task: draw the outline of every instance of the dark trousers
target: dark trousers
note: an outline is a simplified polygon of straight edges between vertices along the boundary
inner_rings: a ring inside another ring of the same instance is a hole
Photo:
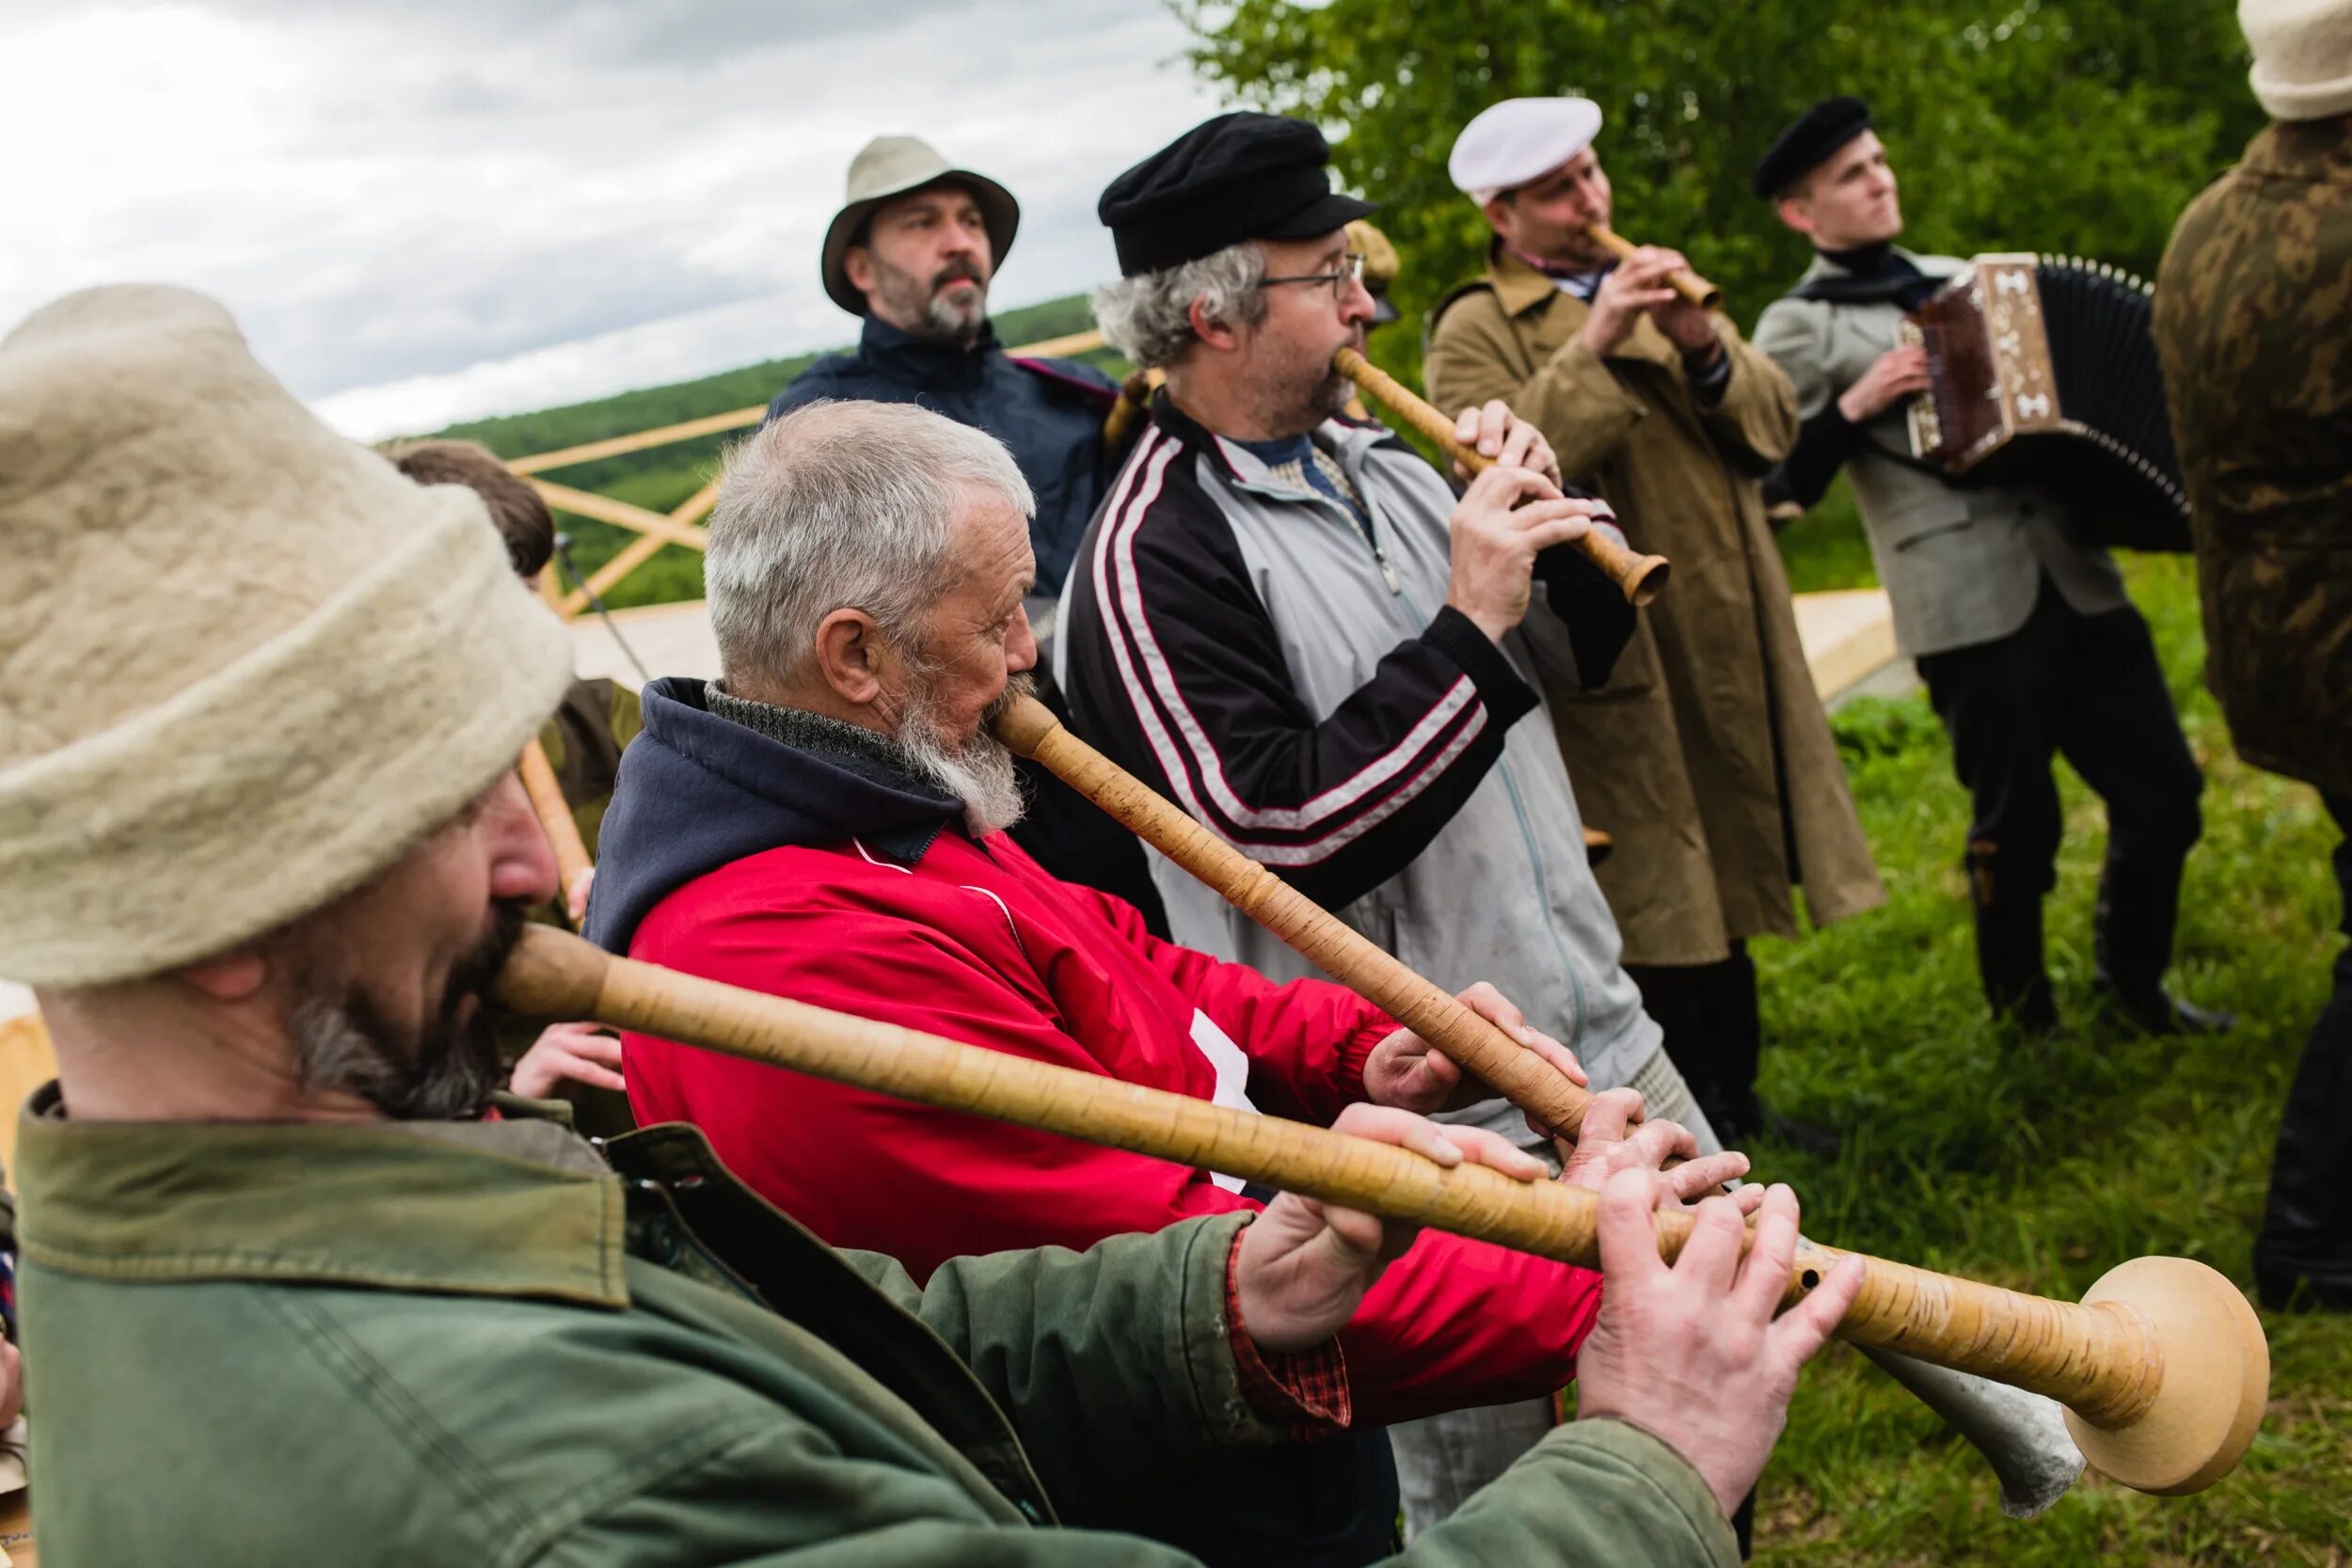
[[[2352,947],[2346,947],[2334,960],[2333,995],[2312,1030],[2289,1093],[2278,1140],[2265,1216],[2254,1248],[2258,1281],[2271,1296],[2296,1276],[2310,1276],[2344,1305],[2352,1305]],[[2333,867],[2344,902],[2344,930],[2352,937],[2352,837],[2334,850]],[[2352,834],[2352,799],[2330,797],[2326,801],[2340,831]]]
[[[1952,742],[1956,773],[1972,795],[1973,813],[1964,863],[1979,914],[1979,963],[1988,995],[1997,1009],[2016,1006],[2037,986],[2047,998],[2041,942],[2040,904],[2053,885],[2063,818],[2051,760],[2061,753],[2106,803],[2110,832],[2100,889],[2096,953],[2100,973],[2122,991],[2141,995],[2154,990],[2170,960],[2182,866],[2202,830],[2199,803],[2203,780],[2184,736],[2144,620],[2130,607],[2088,617],[2074,610],[2045,576],[2033,611],[2019,631],[1993,641],[1921,657],[1916,663]]]
[[[1688,966],[1623,966],[1641,992],[1644,1008],[1662,1027],[1664,1046],[1720,1139],[1732,1147],[1757,1129],[1760,1119],[1755,1094],[1762,1040],[1756,971],[1742,941],[1733,940],[1728,958],[1713,964]]]

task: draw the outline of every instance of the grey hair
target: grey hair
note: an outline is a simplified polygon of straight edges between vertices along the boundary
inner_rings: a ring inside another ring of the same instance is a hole
[[[1266,272],[1265,252],[1257,242],[1245,240],[1199,259],[1107,284],[1091,295],[1092,311],[1107,341],[1139,369],[1163,369],[1177,362],[1197,339],[1188,313],[1197,299],[1208,317],[1231,325],[1250,325],[1263,318],[1267,308],[1262,288]]]
[[[731,451],[710,524],[704,576],[723,676],[732,686],[743,675],[791,678],[813,655],[815,631],[825,616],[844,607],[866,611],[892,641],[905,648],[926,604],[947,584],[951,522],[968,486],[985,486],[1033,518],[1034,494],[1005,446],[987,434],[915,405],[824,400],[805,404],[746,439]]]

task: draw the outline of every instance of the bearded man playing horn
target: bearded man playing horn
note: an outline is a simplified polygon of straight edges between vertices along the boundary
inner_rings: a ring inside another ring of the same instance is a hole
[[[1425,371],[1430,394],[1442,408],[1499,397],[1546,432],[1568,478],[1607,497],[1638,546],[1673,560],[1674,585],[1648,609],[1608,681],[1549,695],[1563,754],[1582,805],[1615,841],[1597,876],[1624,938],[1624,960],[1709,1121],[1733,1144],[1770,1132],[1819,1153],[1835,1153],[1835,1134],[1775,1111],[1756,1096],[1763,1031],[1750,938],[1800,934],[1792,889],[1802,882],[1806,914],[1817,927],[1875,907],[1885,899],[1798,635],[1790,592],[1765,513],[1760,478],[1787,454],[1798,428],[1789,378],[1729,323],[1670,286],[1684,260],[1673,249],[1645,245],[1613,261],[1611,185],[1596,149],[1601,110],[1581,97],[1500,102],[1472,119],[1454,144],[1448,172],[1493,230],[1486,269],[1433,309]]]
[[[1481,1096],[1444,1057],[1351,991],[1315,979],[1286,983],[1153,937],[1123,901],[1048,876],[1004,831],[1022,811],[1009,756],[986,721],[1024,687],[1037,652],[1023,605],[1036,572],[1026,524],[1034,498],[1005,450],[984,435],[907,404],[816,404],[784,418],[737,451],[714,513],[707,576],[723,673],[718,682],[660,680],[645,688],[646,733],[624,760],[587,934],[610,950],[679,970],[1148,1086],[1325,1123],[1360,1101],[1426,1112]],[[1237,1181],[1030,1130],[914,1107],[874,1093],[628,1034],[625,1072],[640,1121],[691,1120],[746,1180],[832,1243],[890,1253],[920,1279],[961,1251],[1098,1240],[1257,1206]],[[1476,1242],[1433,1234],[1400,1260],[1343,1337],[1359,1427],[1492,1400],[1539,1396],[1569,1378],[1597,1306],[1592,1275]],[[1297,1431],[1323,1439],[1069,1503],[1081,1518],[1139,1530],[1222,1561],[1361,1564],[1391,1548],[1397,1498],[1380,1432],[1344,1432],[1326,1409]],[[1697,1150],[1690,1133],[1661,1121],[1617,1144],[1634,1098],[1614,1096],[1593,1159],[1646,1162]],[[1463,999],[1573,1076],[1575,1061],[1490,988]],[[1736,1154],[1680,1167],[1677,1190],[1691,1194],[1746,1164]]]
[[[423,487],[321,425],[259,367],[218,306],[180,290],[135,286],[69,295],[0,341],[0,526],[26,568],[0,580],[0,658],[20,680],[0,751],[0,971],[32,981],[54,1036],[60,1080],[35,1093],[20,1128],[22,1299],[43,1557],[87,1564],[686,1562],[1185,1564],[1158,1544],[1053,1527],[1054,1509],[1346,1410],[1348,1373],[1330,1338],[1413,1230],[1289,1196],[1071,1251],[947,1261],[920,1289],[889,1259],[830,1250],[739,1184],[691,1128],[655,1128],[596,1148],[491,1094],[498,1062],[485,1006],[526,908],[555,894],[555,864],[511,766],[570,681],[567,640],[515,578],[477,497],[459,485]],[[1601,1201],[1614,1286],[1586,1379],[1592,1411],[1456,1528],[1400,1562],[1729,1562],[1722,1499],[1753,1483],[1801,1365],[1853,1299],[1858,1267],[1774,1324],[1796,1225],[1785,1189],[1761,1204],[1755,1260],[1737,1269],[1739,1210],[1710,1200],[1680,1264],[1662,1265],[1650,1227],[1664,1183],[1632,1170]],[[1391,1110],[1353,1106],[1341,1125],[1438,1158],[1533,1175],[1509,1148]],[[126,593],[142,636],[118,635]]]

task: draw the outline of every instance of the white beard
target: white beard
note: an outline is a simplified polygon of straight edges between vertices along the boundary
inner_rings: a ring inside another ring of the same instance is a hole
[[[911,767],[963,802],[967,829],[975,838],[1009,829],[1023,819],[1026,807],[1011,753],[994,736],[986,721],[971,738],[959,746],[948,744],[940,734],[936,711],[926,700],[909,706],[894,737]],[[989,720],[1017,697],[1028,695],[1032,684],[1026,676],[1017,676],[988,712]]]

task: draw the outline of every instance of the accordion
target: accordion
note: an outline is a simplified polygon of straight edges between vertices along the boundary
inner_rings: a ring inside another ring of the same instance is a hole
[[[2029,483],[2052,492],[2098,543],[2144,550],[2188,551],[2188,513],[2152,327],[2153,292],[2145,281],[2108,265],[2078,259],[2020,254],[1980,254],[1900,325],[1900,339],[1926,347],[1932,384],[1908,410],[1913,457],[1942,470],[1954,483]]]

